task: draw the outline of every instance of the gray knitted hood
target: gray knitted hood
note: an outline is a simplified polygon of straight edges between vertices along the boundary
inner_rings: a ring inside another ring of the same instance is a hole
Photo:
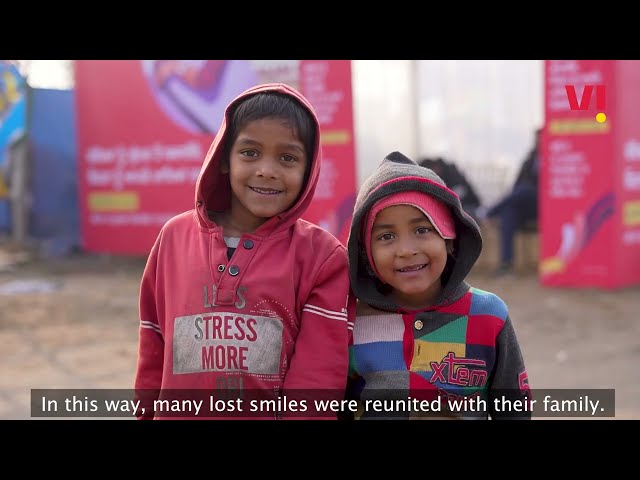
[[[431,170],[419,165],[399,152],[392,152],[383,159],[374,172],[365,182],[360,190],[356,201],[348,243],[348,249],[352,290],[358,299],[376,308],[388,311],[398,311],[399,307],[379,290],[380,283],[370,272],[364,243],[361,237],[362,223],[366,218],[366,214],[378,200],[391,194],[403,191],[414,190],[431,195],[449,206],[453,214],[457,237],[454,241],[454,254],[448,258],[447,277],[441,293],[434,306],[444,306],[458,299],[468,291],[469,285],[464,281],[480,255],[482,248],[482,239],[479,227],[473,219],[463,210],[458,195],[446,187],[443,180]]]

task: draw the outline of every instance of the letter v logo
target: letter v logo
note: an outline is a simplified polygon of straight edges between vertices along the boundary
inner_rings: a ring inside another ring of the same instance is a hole
[[[579,110],[588,110],[593,90],[593,85],[585,85],[583,90],[581,99],[578,105],[576,90],[574,85],[565,85],[566,92],[567,96],[569,102],[570,110],[574,111]]]

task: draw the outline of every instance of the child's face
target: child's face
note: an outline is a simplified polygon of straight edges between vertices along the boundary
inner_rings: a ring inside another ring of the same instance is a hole
[[[393,296],[400,305],[409,308],[421,308],[431,305],[441,290],[440,276],[444,270],[447,260],[447,250],[445,240],[440,236],[426,216],[418,209],[409,205],[395,205],[383,209],[376,217],[371,234],[371,254],[381,280],[393,288]]]
[[[230,150],[229,169],[232,192],[232,214],[234,222],[252,228],[259,226],[268,219],[285,211],[290,208],[302,190],[306,165],[309,160],[301,140],[295,136],[291,127],[281,119],[271,118],[264,118],[250,122],[239,132],[235,141]]]

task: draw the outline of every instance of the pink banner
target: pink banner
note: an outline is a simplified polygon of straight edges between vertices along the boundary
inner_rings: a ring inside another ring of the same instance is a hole
[[[635,272],[639,272],[636,253],[621,250],[621,231],[624,209],[631,211],[630,218],[634,217],[633,204],[623,207],[630,192],[623,187],[619,150],[626,130],[638,122],[638,103],[633,111],[624,107],[632,90],[633,81],[626,82],[618,61],[565,61],[555,60],[545,62],[545,102],[546,126],[543,141],[543,157],[540,189],[541,262],[540,271],[542,284],[553,286],[591,286],[613,288],[632,281],[631,275],[622,273],[632,258],[636,258]],[[634,235],[632,228],[627,234],[630,244]]]
[[[314,107],[319,117],[322,132],[321,137],[323,157],[320,179],[315,193],[314,200],[306,215],[308,220],[325,228],[331,232],[346,245],[356,194],[356,169],[353,123],[353,115],[351,83],[351,61],[301,61],[301,90]]]
[[[315,200],[305,218],[322,225],[345,242],[356,189],[350,61],[216,61],[194,60],[106,61],[80,60],[76,63],[76,105],[78,124],[79,179],[82,243],[86,251],[126,254],[143,254],[148,252],[162,225],[175,214],[193,208],[194,187],[204,156],[222,120],[224,109],[235,96],[254,84],[276,81],[285,82],[301,90],[317,108],[321,121],[324,162]]]
[[[614,153],[616,168],[614,182],[614,187],[618,193],[618,201],[614,219],[616,225],[615,240],[615,261],[618,285],[640,284],[640,131],[638,127],[640,123],[640,61],[630,61],[617,61],[617,87],[619,101],[616,116],[616,143]]]

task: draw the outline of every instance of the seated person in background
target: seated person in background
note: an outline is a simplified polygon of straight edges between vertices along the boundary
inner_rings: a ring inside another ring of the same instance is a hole
[[[534,144],[527,155],[518,174],[512,190],[496,204],[487,210],[478,212],[479,220],[488,220],[499,219],[500,251],[500,264],[495,273],[501,275],[512,272],[513,264],[514,239],[516,232],[524,226],[530,220],[538,220],[538,183],[539,161],[539,148],[542,129],[535,130]]]
[[[435,158],[424,158],[418,162],[420,165],[433,171],[444,181],[448,188],[452,190],[459,196],[463,209],[477,221],[478,219],[476,212],[480,207],[481,203],[479,198],[473,187],[466,178],[464,174],[460,171],[454,163],[445,161],[442,157]]]

